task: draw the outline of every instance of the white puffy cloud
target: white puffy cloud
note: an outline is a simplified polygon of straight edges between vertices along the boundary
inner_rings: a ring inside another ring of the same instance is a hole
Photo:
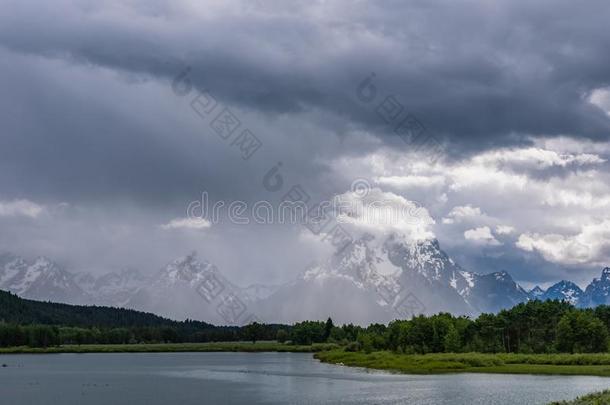
[[[497,246],[502,244],[492,235],[490,228],[487,226],[477,228],[468,230],[464,232],[464,239],[493,246]]]
[[[435,223],[428,211],[419,204],[391,192],[385,192],[378,188],[373,188],[362,193],[352,191],[336,196],[333,201],[336,211],[337,221],[357,234],[364,233],[370,233],[374,235],[382,235],[397,234],[409,240],[418,240],[434,238],[435,236],[430,227]]]
[[[452,246],[465,254],[480,254],[480,249],[502,245],[498,238],[503,237],[503,254],[516,258],[531,256],[540,257],[550,264],[549,269],[559,265],[566,271],[573,271],[577,268],[597,269],[610,263],[604,232],[606,222],[610,220],[610,142],[595,143],[566,137],[551,139],[536,139],[529,146],[493,149],[459,161],[441,161],[433,164],[387,149],[360,157],[345,159],[336,167],[337,171],[354,167],[357,175],[369,176],[390,187],[398,194],[408,194],[409,198],[422,202],[432,217],[441,219],[442,227],[430,227],[445,246]],[[432,183],[434,187],[415,187]]]
[[[23,217],[36,218],[43,213],[44,207],[35,203],[25,199],[20,200],[4,201],[0,201],[0,217]]]
[[[588,99],[590,103],[595,105],[601,109],[609,115],[610,115],[610,87],[603,88],[599,88],[592,91]]]
[[[516,246],[528,252],[538,251],[546,260],[556,263],[569,265],[594,263],[603,266],[607,265],[610,260],[610,220],[606,220],[600,223],[585,225],[582,228],[580,233],[573,235],[526,233],[519,236]]]
[[[494,166],[489,166],[475,163],[471,161],[460,164],[455,164],[447,168],[447,175],[449,179],[449,190],[458,192],[481,188],[488,188],[498,192],[519,192],[526,188],[528,181],[528,177],[524,174],[515,173],[504,170]]]
[[[414,187],[426,188],[438,186],[442,186],[445,181],[444,177],[439,175],[435,176],[410,175],[408,176],[380,176],[374,180],[381,185],[386,185],[398,188],[416,188]]]
[[[442,221],[445,224],[449,224],[458,223],[465,219],[472,218],[480,217],[482,214],[480,207],[474,207],[470,205],[466,205],[464,206],[457,206],[452,209]]]
[[[574,164],[579,166],[603,163],[605,160],[596,154],[586,153],[580,153],[576,154],[568,153],[560,153],[556,151],[535,147],[528,148],[517,148],[503,149],[486,152],[475,157],[471,160],[476,164],[485,165],[511,165],[532,168],[543,169],[555,166],[564,167],[571,164]]]
[[[211,227],[211,223],[207,220],[202,218],[177,218],[172,220],[168,223],[161,226],[162,229],[167,230],[184,229],[197,230],[201,230],[206,229]]]
[[[514,232],[515,230],[515,228],[511,226],[505,225],[498,225],[495,230],[496,234],[501,235],[508,235]]]

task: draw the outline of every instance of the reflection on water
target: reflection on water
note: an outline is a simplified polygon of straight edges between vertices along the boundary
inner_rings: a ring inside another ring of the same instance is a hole
[[[322,364],[312,358],[311,354],[279,353],[168,353],[164,354],[81,354],[0,356],[0,363],[6,363],[8,367],[0,369],[0,403],[19,405],[130,404],[162,405],[175,403],[183,405],[196,404],[321,404],[329,403],[350,404],[470,404],[545,404],[550,401],[571,398],[593,391],[607,389],[610,385],[610,378],[587,377],[463,374],[424,376],[400,375]]]

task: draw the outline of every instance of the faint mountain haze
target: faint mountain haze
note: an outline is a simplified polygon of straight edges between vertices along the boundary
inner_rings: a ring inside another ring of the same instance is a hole
[[[435,239],[408,241],[394,234],[382,237],[368,234],[361,237],[344,250],[309,268],[293,281],[279,286],[258,284],[242,287],[227,279],[217,267],[193,253],[172,262],[152,276],[145,276],[134,268],[97,276],[86,273],[70,273],[43,256],[31,261],[9,253],[0,255],[0,289],[7,290],[26,298],[78,304],[90,304],[133,308],[180,320],[188,318],[219,324],[240,324],[258,320],[266,322],[290,323],[307,319],[324,319],[330,316],[339,323],[365,324],[440,312],[472,316],[487,312],[495,312],[532,299],[560,299],[579,307],[594,306],[610,302],[610,268],[605,268],[600,278],[594,279],[584,291],[572,282],[563,280],[544,290],[538,286],[527,292],[505,271],[481,274],[465,270],[445,253]],[[228,296],[231,300],[233,311],[229,318],[223,307]]]

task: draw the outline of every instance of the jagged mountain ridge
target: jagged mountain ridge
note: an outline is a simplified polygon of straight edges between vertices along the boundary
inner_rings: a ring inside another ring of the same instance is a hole
[[[0,289],[8,290],[26,298],[80,304],[106,305],[130,308],[152,312],[175,319],[196,319],[219,324],[244,324],[256,319],[267,322],[292,322],[305,319],[324,319],[330,315],[338,322],[371,323],[443,311],[456,314],[475,315],[484,312],[494,312],[531,299],[561,299],[580,307],[584,307],[610,303],[610,268],[605,268],[600,278],[595,278],[583,292],[576,284],[564,280],[543,291],[539,286],[527,292],[505,271],[481,274],[464,270],[443,251],[436,240],[407,242],[393,235],[382,240],[366,235],[341,252],[337,253],[324,262],[310,267],[292,282],[279,286],[255,285],[243,288],[232,283],[211,263],[198,260],[194,254],[175,260],[150,278],[133,269],[109,273],[98,277],[84,273],[70,273],[48,259],[40,257],[31,262],[11,254],[0,255]]]
[[[603,270],[600,278],[595,278],[586,288],[583,295],[581,305],[591,307],[610,303],[610,267],[603,268]]]
[[[83,290],[76,282],[73,275],[45,257],[39,257],[30,263],[23,258],[10,254],[2,254],[0,258],[0,289],[10,291],[24,298],[49,300],[47,301],[83,303],[86,299],[86,295]]]
[[[366,235],[320,265],[314,265],[293,283],[282,287],[273,295],[257,303],[257,310],[263,318],[274,315],[281,322],[287,322],[292,314],[298,313],[301,318],[321,319],[328,314],[328,308],[333,308],[333,317],[339,321],[357,323],[384,322],[420,314],[430,314],[443,311],[461,315],[475,315],[482,312],[494,312],[527,300],[529,296],[505,271],[484,275],[465,271],[442,251],[437,240],[425,240],[408,243],[394,234],[381,241]]]
[[[528,294],[529,295],[531,299],[541,299],[545,292],[540,286],[537,285],[529,291]]]
[[[584,293],[581,288],[574,283],[566,280],[562,280],[548,288],[540,297],[541,300],[559,300],[566,301],[573,305],[580,305]]]
[[[237,324],[237,320],[222,315],[227,303],[218,301],[224,299],[238,301],[246,307],[254,301],[267,297],[275,291],[276,287],[257,284],[242,288],[233,284],[220,273],[216,267],[205,261],[198,261],[194,254],[173,261],[153,276],[147,276],[134,269],[126,269],[97,276],[85,272],[73,273],[67,271],[47,258],[40,257],[31,262],[12,254],[0,254],[0,290],[6,290],[25,298],[63,303],[110,306],[145,310],[176,319],[207,319],[218,324]],[[210,282],[223,286],[216,297],[215,291],[209,291],[213,296],[206,296],[198,287],[209,278]],[[237,314],[245,320],[253,319],[253,314],[244,312]]]
[[[129,268],[116,272],[112,272],[96,277],[87,273],[80,273],[75,276],[76,281],[86,293],[89,301],[98,305],[105,305],[121,307],[125,306],[134,294],[144,285],[150,282],[150,278],[144,275],[136,269]]]
[[[199,261],[194,253],[183,258],[177,259],[169,264],[152,278],[151,282],[141,287],[126,303],[127,307],[160,314],[175,319],[206,319],[213,324],[244,324],[254,320],[252,312],[248,311],[248,306],[254,298],[248,294],[248,290],[238,287],[223,276],[217,267],[206,261]]]

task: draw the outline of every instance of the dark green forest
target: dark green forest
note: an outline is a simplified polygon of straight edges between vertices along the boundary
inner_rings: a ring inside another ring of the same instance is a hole
[[[565,302],[555,301],[530,301],[502,311],[497,314],[483,314],[473,320],[466,317],[455,317],[447,313],[442,313],[432,316],[417,316],[410,320],[398,320],[386,325],[375,324],[358,332],[355,342],[347,346],[346,350],[371,352],[377,350],[389,350],[401,353],[416,354],[454,352],[511,353],[583,353],[606,352],[608,348],[610,321],[610,306],[599,306],[594,309],[578,309]],[[342,337],[339,331],[338,339]]]
[[[112,344],[135,343],[174,343],[252,340],[251,329],[230,326],[215,326],[204,322],[189,320],[178,322],[151,314],[128,309],[96,306],[82,306],[27,300],[5,291],[0,291],[0,347],[19,346],[44,347],[62,344]],[[256,331],[256,338],[262,340],[275,340],[280,326],[277,325],[261,325]]]
[[[189,320],[178,322],[147,313],[127,309],[92,306],[79,306],[26,300],[0,290],[0,347],[19,346],[43,347],[66,344],[180,343],[201,342],[277,340],[281,343],[302,345],[330,342],[342,344],[347,351],[364,351],[389,350],[400,353],[416,354],[452,352],[517,353],[547,353],[606,352],[608,348],[610,321],[610,306],[599,306],[593,309],[578,309],[565,302],[555,301],[531,301],[494,314],[483,314],[474,319],[443,313],[431,316],[418,316],[408,320],[395,320],[388,325],[374,324],[367,327],[352,325],[335,326],[330,318],[326,321],[304,321],[293,325],[261,324],[255,323],[243,327],[231,326],[215,326],[204,322]]]

